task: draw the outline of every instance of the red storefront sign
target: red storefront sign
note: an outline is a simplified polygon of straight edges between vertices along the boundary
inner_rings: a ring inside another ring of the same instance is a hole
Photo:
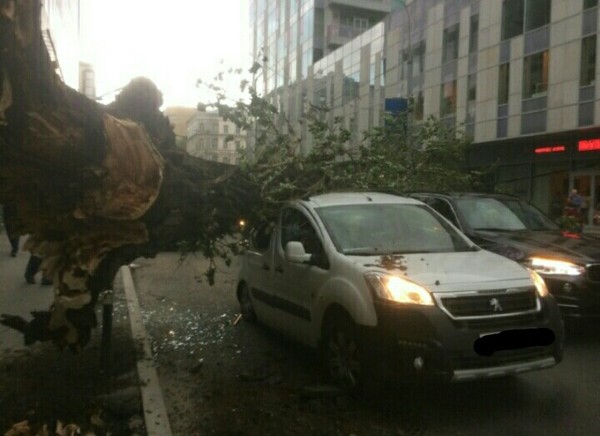
[[[600,138],[596,139],[580,140],[578,143],[578,151],[582,152],[589,151],[600,151]]]
[[[537,154],[543,154],[552,153],[563,152],[566,150],[565,146],[561,145],[555,145],[553,146],[546,146],[535,148],[534,152]]]

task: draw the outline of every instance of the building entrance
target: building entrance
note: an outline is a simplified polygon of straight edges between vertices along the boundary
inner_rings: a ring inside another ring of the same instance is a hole
[[[584,197],[586,207],[582,209],[584,225],[600,227],[600,171],[595,171],[593,172],[575,172],[570,175],[570,189],[576,188],[580,195]]]

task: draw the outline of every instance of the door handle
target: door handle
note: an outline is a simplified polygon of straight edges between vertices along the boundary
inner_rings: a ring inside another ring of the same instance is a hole
[[[276,268],[275,266],[275,272],[282,273],[283,273],[283,268],[281,266],[277,266]]]
[[[268,270],[266,271],[270,270],[270,268],[268,264],[267,263],[263,263],[262,265],[262,269],[264,270]]]

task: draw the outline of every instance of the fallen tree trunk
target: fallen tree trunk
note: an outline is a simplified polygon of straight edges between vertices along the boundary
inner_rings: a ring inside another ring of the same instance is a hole
[[[55,299],[49,312],[38,312],[30,322],[6,315],[1,322],[23,332],[28,343],[38,340],[53,340],[76,351],[85,345],[96,322],[94,308],[100,292],[111,288],[118,269],[139,256],[148,257],[183,240],[201,242],[210,251],[212,241],[231,233],[240,213],[255,200],[250,185],[233,166],[194,158],[176,147],[174,134],[168,120],[160,111],[162,95],[152,82],[143,78],[133,79],[111,105],[105,106],[92,101],[63,84],[56,74],[44,45],[40,31],[40,2],[34,0],[4,1],[0,14],[1,50],[0,75],[0,204],[15,204],[18,218],[16,224],[19,234],[30,235],[25,248],[44,258],[42,267],[53,280]]]

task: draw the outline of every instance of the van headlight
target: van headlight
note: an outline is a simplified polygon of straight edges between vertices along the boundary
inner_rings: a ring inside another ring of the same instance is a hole
[[[370,287],[379,298],[397,303],[433,306],[434,302],[430,292],[425,288],[415,283],[403,278],[397,276],[373,272],[369,272],[364,275],[367,282]]]
[[[560,275],[577,276],[581,275],[585,272],[585,268],[572,262],[536,257],[532,257],[528,259],[528,266],[539,273],[546,275]]]
[[[548,289],[543,279],[535,270],[529,269],[529,272],[531,277],[533,281],[537,292],[540,297],[546,297],[549,293]]]

